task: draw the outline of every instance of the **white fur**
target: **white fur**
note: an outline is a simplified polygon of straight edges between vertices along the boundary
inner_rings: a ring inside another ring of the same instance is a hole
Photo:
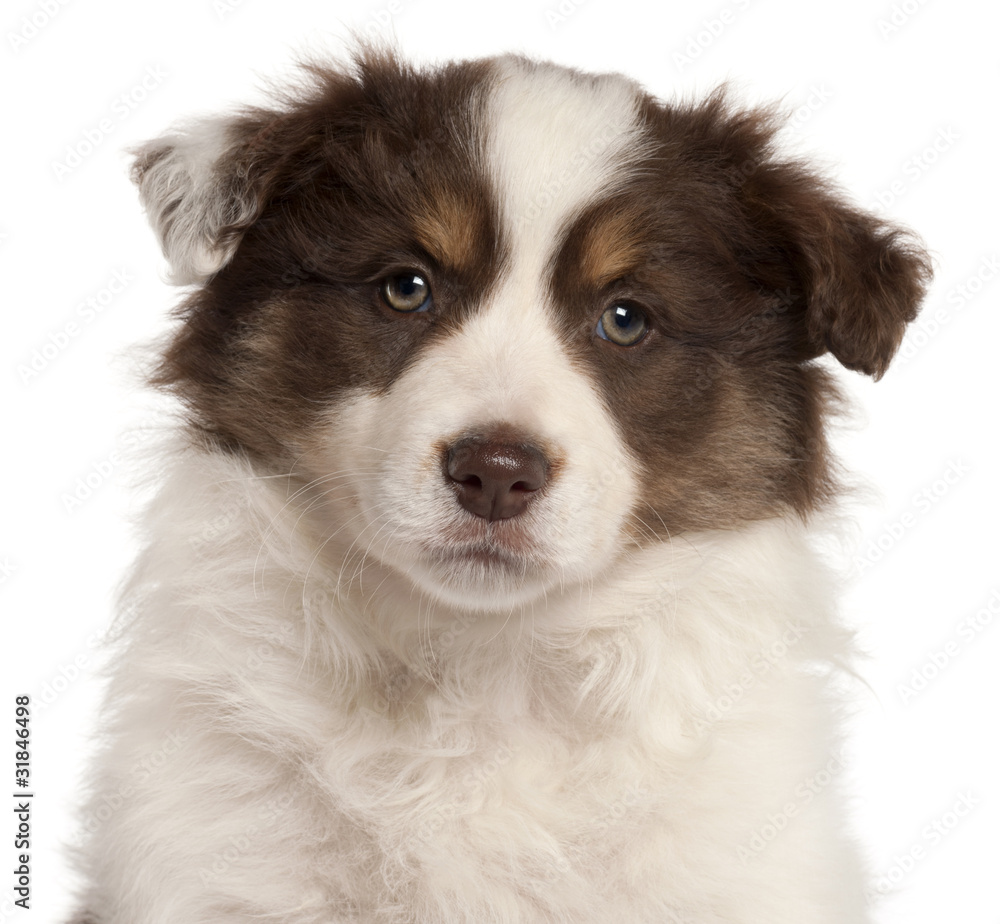
[[[798,524],[776,520],[742,532],[700,535],[624,557],[601,582],[567,587],[520,611],[517,624],[484,640],[475,614],[440,609],[405,661],[393,652],[399,621],[420,622],[431,602],[415,593],[402,611],[399,592],[336,582],[315,560],[322,526],[286,500],[284,486],[230,460],[187,451],[173,460],[171,477],[150,514],[158,524],[129,594],[142,608],[129,628],[130,651],[110,693],[118,714],[88,816],[88,860],[103,888],[88,899],[111,923],[247,921],[250,911],[284,921],[501,922],[860,922],[855,869],[836,822],[836,785],[808,786],[836,757],[823,707],[822,678],[806,667],[841,653],[829,620],[829,585]],[[756,854],[753,839],[790,802],[798,809],[785,829]]]
[[[328,539],[323,557],[361,567],[355,548],[404,573],[422,590],[444,603],[503,612],[561,584],[589,581],[612,563],[628,512],[636,506],[637,471],[594,387],[569,360],[554,328],[545,271],[567,223],[592,199],[619,183],[642,148],[635,117],[637,98],[634,84],[618,76],[584,77],[550,65],[535,65],[511,56],[497,62],[497,87],[488,111],[487,164],[513,247],[510,266],[494,292],[483,293],[483,305],[458,333],[423,355],[393,385],[389,395],[360,393],[332,411],[327,432],[304,458],[310,471],[344,473],[333,486],[322,485],[337,533]],[[432,553],[445,547],[465,516],[440,474],[439,445],[494,424],[511,425],[566,461],[558,477],[518,524],[535,546],[525,572],[515,584],[509,574],[463,565],[435,564]]]
[[[351,561],[350,571],[371,556],[406,575],[424,591],[444,602],[471,608],[501,610],[531,601],[558,584],[591,580],[613,562],[624,522],[635,503],[636,471],[591,383],[569,363],[540,301],[535,300],[533,313],[513,310],[517,298],[506,285],[489,307],[470,319],[460,332],[427,351],[383,395],[359,394],[334,412],[316,450],[305,454],[303,462],[313,472],[342,472],[332,483],[320,483],[336,532],[328,540],[322,557],[333,562]],[[434,553],[454,544],[450,538],[469,516],[454,502],[454,493],[441,476],[439,456],[441,439],[449,444],[467,432],[502,423],[514,426],[567,460],[547,490],[517,521],[517,529],[530,541],[532,550],[524,573],[515,584],[510,574],[460,565],[435,564]],[[445,400],[428,400],[429,395],[447,396]]]
[[[169,265],[168,281],[177,286],[204,282],[228,262],[236,248],[239,239],[220,241],[219,232],[228,224],[246,220],[256,213],[258,204],[248,188],[235,195],[232,185],[224,182],[220,172],[220,161],[235,148],[230,136],[231,119],[223,117],[202,119],[135,151],[140,161],[145,157],[155,158],[139,179],[140,198]]]
[[[147,515],[148,541],[125,598],[124,655],[110,690],[111,724],[85,820],[90,836],[83,861],[94,885],[85,900],[104,924],[244,922],[407,924],[580,924],[690,922],[700,924],[843,924],[865,920],[852,852],[838,822],[834,735],[825,696],[826,672],[847,648],[830,612],[831,583],[798,521],[777,519],[737,531],[698,534],[637,549],[621,537],[638,490],[637,470],[596,390],[559,347],[541,279],[559,231],[592,193],[625,169],[636,100],[628,82],[613,79],[599,85],[508,59],[490,113],[495,126],[488,154],[517,244],[510,269],[480,313],[414,363],[384,395],[357,391],[331,411],[300,460],[312,483],[262,475],[240,459],[187,448],[165,453],[166,482]],[[523,532],[536,551],[522,583],[467,565],[436,567],[426,549],[445,543],[459,516],[438,469],[435,442],[496,422],[516,425],[566,457],[566,467],[525,517]],[[607,123],[623,139],[582,160],[572,155]],[[161,181],[167,191],[202,174],[178,162]],[[525,148],[515,139],[542,115],[549,121]],[[795,810],[775,837],[761,834],[791,804]],[[181,241],[182,264],[202,267]],[[547,206],[526,220],[547,185]]]
[[[638,161],[645,152],[637,116],[639,98],[637,85],[618,75],[582,75],[551,64],[539,64],[515,57],[504,57],[497,60],[498,88],[490,98],[487,160],[503,211],[503,218],[514,243],[512,286],[522,288],[524,299],[510,309],[531,312],[538,309],[538,288],[558,233],[591,201],[609,194],[628,177],[629,165]],[[525,284],[535,291],[523,292]]]

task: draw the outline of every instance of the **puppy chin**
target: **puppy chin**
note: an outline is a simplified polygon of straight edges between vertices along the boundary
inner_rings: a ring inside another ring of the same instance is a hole
[[[420,591],[437,602],[453,609],[476,613],[508,612],[513,609],[527,606],[543,598],[548,591],[557,584],[559,577],[552,568],[531,557],[513,554],[481,544],[446,548],[428,551],[406,573]]]

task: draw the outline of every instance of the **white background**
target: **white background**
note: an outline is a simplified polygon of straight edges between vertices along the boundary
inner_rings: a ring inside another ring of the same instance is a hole
[[[127,347],[163,330],[178,293],[160,282],[161,259],[127,178],[126,145],[160,133],[176,118],[254,99],[263,77],[286,75],[297,50],[342,52],[350,29],[396,37],[403,52],[421,62],[517,50],[589,69],[625,71],[660,96],[700,93],[731,77],[750,101],[782,100],[793,115],[787,144],[818,159],[856,200],[920,231],[934,254],[938,275],[919,326],[910,330],[903,356],[879,384],[844,371],[862,426],[836,436],[844,462],[877,489],[860,513],[856,547],[848,557],[845,604],[870,656],[859,668],[871,687],[859,701],[850,747],[855,819],[876,880],[893,888],[873,909],[878,922],[997,924],[1000,812],[1000,626],[1000,571],[996,343],[1000,339],[995,262],[1000,255],[997,179],[997,5],[961,0],[808,3],[792,0],[697,0],[683,4],[614,0],[478,4],[448,0],[400,0],[350,3],[300,0],[176,0],[164,5],[110,0],[16,0],[0,12],[3,188],[0,216],[0,267],[5,290],[0,370],[4,399],[3,502],[0,532],[3,697],[0,712],[12,730],[14,694],[33,696],[33,910],[11,908],[13,814],[0,804],[0,921],[58,922],[70,908],[72,883],[61,844],[71,841],[81,768],[95,731],[97,640],[110,618],[113,590],[133,552],[127,517],[132,508],[119,453],[150,418],[136,392]],[[974,806],[962,819],[948,813],[962,799]],[[79,307],[90,297],[104,303],[98,315]],[[10,746],[2,777],[14,776]]]

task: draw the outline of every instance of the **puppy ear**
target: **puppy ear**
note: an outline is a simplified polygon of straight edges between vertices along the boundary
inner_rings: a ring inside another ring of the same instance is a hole
[[[764,215],[763,228],[770,240],[768,249],[782,253],[792,272],[792,288],[801,294],[804,311],[798,316],[804,328],[801,341],[809,359],[829,351],[846,367],[881,379],[900,345],[907,324],[914,320],[932,274],[930,259],[920,243],[912,235],[842,201],[827,183],[797,165],[771,164],[750,177],[745,192]]]
[[[169,281],[178,285],[200,283],[225,266],[234,253],[243,232],[258,218],[266,197],[266,172],[263,150],[256,150],[252,139],[264,129],[261,119],[221,117],[206,119],[133,149],[132,179],[139,188],[140,199],[170,266]]]

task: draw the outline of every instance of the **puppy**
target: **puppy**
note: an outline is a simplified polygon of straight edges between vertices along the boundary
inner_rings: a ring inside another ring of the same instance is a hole
[[[916,312],[931,270],[918,241],[846,203],[814,172],[777,154],[773,114],[735,109],[722,91],[697,104],[663,104],[620,75],[593,76],[511,55],[417,71],[386,51],[363,49],[348,68],[309,66],[308,84],[266,107],[197,122],[140,148],[132,172],[176,283],[190,287],[153,381],[180,399],[185,421],[158,460],[162,485],[146,516],[145,546],[123,599],[121,644],[85,826],[83,919],[98,924],[593,922],[789,924],[866,921],[862,874],[837,798],[840,758],[830,677],[851,653],[834,611],[833,582],[809,539],[839,491],[823,430],[838,394],[823,354],[876,379],[883,374]]]

